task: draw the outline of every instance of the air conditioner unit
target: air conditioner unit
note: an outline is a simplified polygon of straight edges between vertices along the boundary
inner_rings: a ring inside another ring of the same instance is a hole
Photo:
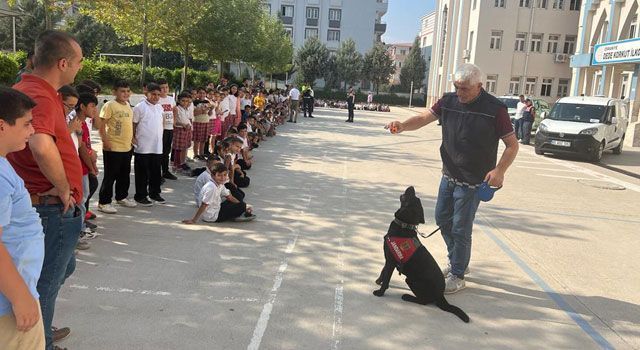
[[[559,63],[563,63],[568,61],[569,57],[569,55],[567,54],[554,54],[554,62]]]
[[[469,58],[470,60],[471,50],[466,49],[464,50],[463,51],[463,57],[461,58],[466,59],[468,60]]]

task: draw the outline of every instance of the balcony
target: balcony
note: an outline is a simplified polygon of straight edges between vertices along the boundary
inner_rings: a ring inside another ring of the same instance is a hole
[[[377,33],[383,34],[386,32],[387,24],[385,23],[375,23],[374,26],[374,32]]]

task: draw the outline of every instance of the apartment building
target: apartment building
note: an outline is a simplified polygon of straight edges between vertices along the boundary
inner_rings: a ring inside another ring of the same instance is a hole
[[[573,70],[573,77],[571,91],[573,95],[599,95],[618,98],[628,99],[630,107],[630,125],[626,135],[626,140],[629,145],[640,146],[640,125],[637,121],[640,107],[640,91],[637,87],[638,79],[640,72],[640,36],[638,24],[639,8],[639,2],[635,0],[599,1],[585,0],[580,16],[580,27],[575,54],[571,59],[571,66]]]
[[[432,48],[434,37],[434,33],[436,17],[436,12],[433,12],[421,17],[420,46],[422,55],[424,58],[427,66],[427,70],[423,82],[424,87],[428,86],[429,69],[431,64],[431,56]]]
[[[392,58],[394,64],[395,70],[394,74],[390,77],[389,82],[390,85],[400,85],[400,75],[402,67],[404,62],[408,56],[413,43],[397,43],[395,44],[387,44],[387,51],[388,55]]]
[[[357,50],[363,54],[374,46],[374,42],[381,42],[381,37],[386,31],[386,24],[381,20],[388,10],[388,0],[269,0],[265,4],[268,11],[273,15],[278,16],[293,39],[294,49],[303,45],[308,37],[318,37],[332,51],[337,51],[341,41],[347,38],[351,38],[355,41]]]
[[[570,55],[575,52],[581,4],[579,0],[437,0],[436,15],[427,104],[434,103],[444,92],[453,91],[452,77],[457,66],[467,62],[479,65],[486,75],[485,90],[496,95],[506,95],[523,94],[533,97],[540,98],[552,103],[558,98],[569,94],[572,73],[569,63]]]

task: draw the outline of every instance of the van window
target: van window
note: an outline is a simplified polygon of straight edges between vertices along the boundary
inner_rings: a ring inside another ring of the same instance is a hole
[[[498,98],[499,100],[507,106],[507,108],[517,108],[517,104],[519,101],[519,99],[515,98]]]
[[[556,120],[590,123],[596,120],[599,122],[604,122],[607,110],[607,106],[582,104],[564,103],[556,103],[553,107],[548,117],[549,119]]]

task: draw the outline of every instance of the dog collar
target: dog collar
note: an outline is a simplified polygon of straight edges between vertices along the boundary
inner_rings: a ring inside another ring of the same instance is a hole
[[[417,230],[418,226],[419,225],[414,225],[408,224],[396,218],[394,218],[394,222],[400,226],[405,229]]]

